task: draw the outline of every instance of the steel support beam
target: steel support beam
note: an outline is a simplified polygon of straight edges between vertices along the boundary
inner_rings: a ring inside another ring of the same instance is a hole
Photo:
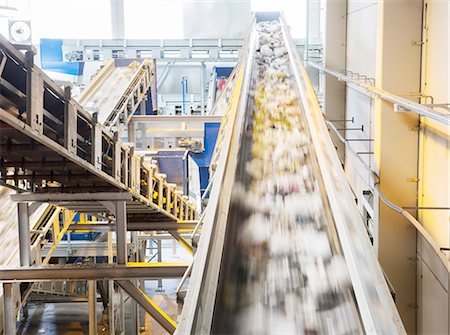
[[[132,303],[131,314],[131,335],[138,335],[140,326],[139,323],[139,306],[137,302],[133,299]],[[130,256],[132,261],[137,262],[140,260],[138,250],[139,250],[139,246],[138,233],[136,232],[131,232],[131,244],[132,248],[131,249],[132,251]],[[138,280],[135,279],[131,282],[138,287]]]
[[[193,248],[191,244],[189,243],[187,239],[186,239],[177,232],[175,231],[169,231],[169,233],[185,248],[192,256],[193,252]]]
[[[116,250],[117,256],[116,254],[118,264],[127,264],[127,243],[126,239],[127,233],[126,208],[126,201],[117,201],[115,204],[116,210],[115,214],[116,220]]]
[[[158,262],[162,262],[162,241],[160,240],[152,240],[156,243],[157,249],[157,260]],[[162,278],[158,279],[158,289],[162,291],[163,287],[162,282]]]
[[[109,298],[108,305],[108,318],[110,334],[114,334],[115,335],[115,318],[114,303],[115,299],[114,282],[113,280],[109,280],[108,283]],[[113,249],[112,232],[108,232],[108,264],[112,264],[113,262]]]
[[[67,202],[80,201],[84,202],[101,201],[128,201],[132,200],[132,195],[127,192],[101,192],[97,193],[29,193],[11,194],[11,200],[19,202],[39,202],[50,203]]]
[[[134,122],[174,122],[172,123],[179,122],[222,122],[222,115],[200,115],[202,116],[194,115],[133,115],[131,120]]]
[[[123,39],[125,35],[125,28],[124,21],[125,23],[124,14],[124,1],[122,0],[110,0],[111,8],[111,19],[112,37],[115,39]]]
[[[139,288],[135,285],[129,281],[121,280],[117,280],[116,282],[123,290],[127,292],[130,297],[132,298],[148,312],[165,330],[171,334],[175,332],[177,324],[163,311]]]
[[[4,318],[3,322],[4,334],[7,335],[16,335],[16,322],[15,307],[14,303],[12,290],[13,290],[13,283],[3,283],[3,312]]]
[[[128,141],[134,143],[136,142],[136,132],[135,123],[131,121],[128,124]]]
[[[94,280],[89,280],[88,283],[88,294],[89,316],[89,335],[96,335],[97,333],[97,312],[96,305],[97,301],[96,296],[96,281]]]
[[[41,281],[64,280],[88,280],[125,279],[144,278],[148,279],[171,278],[181,278],[188,267],[187,263],[152,263],[130,262],[126,265],[107,264],[83,265],[70,265],[40,266],[16,268],[0,268],[0,282],[26,282]]]
[[[164,231],[175,230],[191,230],[195,228],[196,224],[194,223],[188,223],[166,222],[127,222],[127,231],[149,231],[160,230]],[[115,231],[115,225],[111,224],[94,224],[73,224],[69,227],[68,231],[75,231],[79,230],[86,231],[86,230],[91,231],[107,232],[108,231]]]
[[[30,241],[30,228],[28,212],[28,204],[25,202],[19,202],[18,205],[18,226],[19,240],[19,244],[20,266],[30,266],[31,262]]]

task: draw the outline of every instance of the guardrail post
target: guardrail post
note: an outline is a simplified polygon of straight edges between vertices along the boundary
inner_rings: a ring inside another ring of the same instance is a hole
[[[114,145],[113,154],[113,176],[116,180],[121,181],[121,163],[122,165],[121,158],[121,150],[122,148],[119,141],[118,134],[119,133],[115,133],[113,141]]]
[[[64,145],[67,150],[71,153],[77,155],[77,113],[75,105],[71,101],[71,87],[67,85],[64,89],[65,106],[64,129]]]
[[[93,116],[93,130],[92,151],[92,163],[96,168],[101,170],[102,166],[102,130],[98,122],[98,113],[94,113]]]
[[[44,93],[44,88],[43,79],[40,71],[36,71],[33,67],[34,63],[33,61],[34,53],[32,50],[28,50],[25,55],[25,63],[27,71],[26,82],[26,108],[27,118],[26,122],[34,130],[41,134],[43,133],[43,107],[44,101],[43,97]]]

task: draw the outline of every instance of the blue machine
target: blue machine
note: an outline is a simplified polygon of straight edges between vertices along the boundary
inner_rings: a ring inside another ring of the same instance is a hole
[[[231,74],[234,68],[235,67],[217,67],[219,66],[215,67],[216,75],[217,73],[217,78],[224,78],[228,79]]]
[[[199,167],[200,183],[200,193],[202,196],[209,182],[209,168],[221,123],[213,122],[215,123],[204,123],[204,151],[200,153],[196,153],[183,150],[175,151],[158,151],[158,154],[153,157],[157,158],[159,168],[161,172],[167,175],[167,180],[172,183],[183,185],[183,190],[185,194],[188,194],[188,154]]]
[[[70,239],[73,240],[93,241],[102,233],[96,232],[71,232],[70,235]],[[80,222],[80,214],[78,213],[73,217],[73,222]],[[91,215],[87,215],[87,220],[92,220],[92,219]],[[67,232],[62,239],[63,240],[67,240]]]
[[[78,76],[83,74],[84,62],[63,62],[62,43],[62,39],[40,39],[40,51],[41,65],[42,69],[55,72]]]
[[[202,195],[206,189],[209,182],[209,168],[212,157],[214,150],[220,127],[220,123],[204,123],[204,152],[200,153],[190,153],[190,155],[194,160],[199,167],[201,195]]]

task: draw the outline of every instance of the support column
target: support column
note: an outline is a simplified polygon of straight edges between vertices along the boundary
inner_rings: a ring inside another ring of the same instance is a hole
[[[131,302],[132,306],[131,315],[131,335],[135,335],[139,334],[140,323],[139,320],[139,307],[137,302],[133,299]],[[131,236],[132,254],[131,258],[134,262],[138,262],[139,260],[138,247],[138,233],[136,232],[131,232]],[[136,278],[135,280],[132,280],[133,284],[139,287],[139,282]]]
[[[18,226],[19,240],[19,244],[20,266],[30,266],[31,262],[30,245],[30,228],[28,212],[28,204],[25,202],[18,202]]]
[[[12,283],[3,283],[3,298],[4,302],[3,305],[4,323],[3,321],[4,333],[6,335],[16,335],[16,319],[14,302],[13,297],[13,287]]]
[[[162,261],[162,240],[160,239],[154,241],[157,243],[157,259],[160,264]],[[163,290],[162,279],[158,279],[158,289],[162,291]]]
[[[127,243],[126,239],[127,235],[126,207],[126,201],[116,201],[115,205],[116,229],[116,256],[117,264],[127,264]],[[124,291],[120,290],[120,309],[121,329],[122,333],[125,333],[125,320],[124,297],[123,292]]]
[[[112,38],[115,39],[124,39],[125,37],[124,18],[124,0],[110,0],[111,8],[111,18]]]
[[[422,3],[418,1],[400,0],[378,2],[376,87],[398,95],[403,95],[420,90],[420,76],[422,9]],[[380,181],[380,190],[386,197],[399,206],[417,206],[418,146],[419,117],[415,114],[394,112],[394,104],[376,99],[375,106],[375,140],[374,144],[375,162]],[[375,197],[374,202],[375,222],[378,234],[375,238],[375,245],[381,265],[396,291],[396,305],[408,333],[416,334],[416,230],[402,216],[395,212]]]
[[[148,149],[149,141],[147,137],[146,130],[146,123],[144,122],[139,122],[138,125],[138,129],[140,133],[140,137],[141,147],[143,150],[147,150]]]
[[[97,322],[96,295],[96,281],[94,280],[89,280],[87,284],[88,284],[88,294],[89,316],[89,335],[96,335],[97,333]]]
[[[116,219],[116,240],[117,264],[127,264],[127,243],[126,239],[127,235],[126,210],[126,201],[118,201],[115,203],[116,211],[115,215]]]
[[[115,334],[115,298],[114,281],[109,279],[108,284],[108,289],[109,295],[108,293],[109,298],[108,313],[109,328],[110,334],[116,335]]]
[[[136,142],[136,130],[135,123],[132,121],[131,120],[128,124],[128,141],[134,143]]]
[[[108,281],[109,300],[108,311],[109,327],[109,331],[111,335],[115,335],[115,319],[114,302],[115,294],[114,287],[114,283],[113,279]],[[113,263],[113,251],[112,232],[108,232],[108,263]]]
[[[120,323],[120,333],[121,335],[125,335],[126,334],[125,323],[125,304],[124,293],[123,289],[119,289],[119,301],[120,301],[119,305]]]
[[[201,96],[201,115],[205,115],[205,89],[204,85],[205,69],[205,65],[203,61],[201,64],[200,74],[200,78]]]
[[[146,115],[146,107],[147,109],[146,102],[147,104],[146,99],[143,99],[140,104],[139,110],[139,114],[142,115]]]

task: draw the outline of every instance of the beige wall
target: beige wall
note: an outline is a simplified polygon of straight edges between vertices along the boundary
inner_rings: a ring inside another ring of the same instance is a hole
[[[435,103],[450,103],[450,55],[449,51],[450,25],[450,5],[447,1],[425,0],[424,20],[425,24],[424,33],[422,80],[422,88],[424,95],[432,95]],[[419,206],[440,207],[450,207],[450,143],[449,139],[450,127],[423,118],[420,135],[419,160],[419,185],[418,200]],[[425,244],[425,248],[418,248],[418,298],[418,334],[448,334],[450,330],[449,325],[449,299],[448,290],[449,286],[448,275],[436,258],[433,252]],[[448,247],[450,242],[449,217],[450,211],[442,210],[424,210],[419,212],[418,219],[441,247]],[[424,243],[419,240],[419,246]]]
[[[421,17],[421,1],[384,1],[382,9],[380,1],[359,1],[349,0],[347,4],[347,25],[346,62],[347,70],[377,78],[377,86],[400,96],[419,92],[420,63],[422,63],[422,91],[424,95],[432,95],[437,103],[450,103],[450,70],[449,66],[450,6],[447,1],[427,0],[426,23],[422,60],[419,59]],[[450,207],[450,155],[449,128],[422,118],[418,141],[412,131],[401,134],[401,129],[414,127],[415,121],[410,119],[408,112],[402,115],[392,112],[393,106],[388,104],[375,106],[374,100],[347,86],[346,95],[346,118],[356,117],[354,126],[364,125],[365,132],[346,132],[346,138],[362,138],[377,137],[376,145],[386,146],[374,148],[367,143],[359,142],[349,144],[354,151],[375,151],[378,156],[376,161],[370,156],[361,156],[382,178],[382,190],[399,206],[415,205],[416,199],[419,206]],[[409,241],[400,242],[403,235],[410,235],[414,240],[411,225],[400,223],[397,228],[387,225],[378,229],[380,239],[390,243],[380,243],[381,262],[387,272],[397,289],[402,291],[401,280],[407,281],[417,271],[417,308],[413,308],[415,303],[404,300],[402,309],[408,314],[408,327],[410,331],[417,326],[416,332],[423,334],[449,334],[449,317],[448,274],[429,246],[418,236],[417,247],[417,265],[412,260],[410,266],[405,263],[405,271],[395,268],[396,260],[392,260],[392,255],[401,255]],[[448,247],[450,242],[449,211],[441,210],[424,210],[417,213],[419,219],[441,247]],[[361,207],[362,191],[370,188],[367,171],[351,153],[347,152],[345,163],[346,174]],[[401,217],[375,202],[375,209],[381,222],[401,222]],[[393,163],[400,155],[405,155],[406,173],[402,173],[401,161]],[[406,183],[406,179],[415,175],[419,178],[416,194],[414,183]],[[402,150],[401,142],[408,142],[407,151]],[[389,119],[383,127],[383,115]],[[405,136],[412,138],[406,141]],[[416,314],[415,322],[412,314]],[[410,283],[414,284],[414,277]],[[395,129],[399,131],[396,136]]]
[[[450,54],[449,50],[450,44],[450,3],[443,1],[427,1],[427,15],[426,22],[428,27],[424,32],[426,36],[426,42],[424,46],[423,89],[425,95],[430,95],[434,97],[434,103],[450,103]],[[421,206],[450,207],[450,144],[448,136],[450,128],[436,122],[424,119],[421,140],[421,170],[419,201]],[[428,211],[420,211],[419,217],[427,229],[441,246],[449,246],[449,211]]]

